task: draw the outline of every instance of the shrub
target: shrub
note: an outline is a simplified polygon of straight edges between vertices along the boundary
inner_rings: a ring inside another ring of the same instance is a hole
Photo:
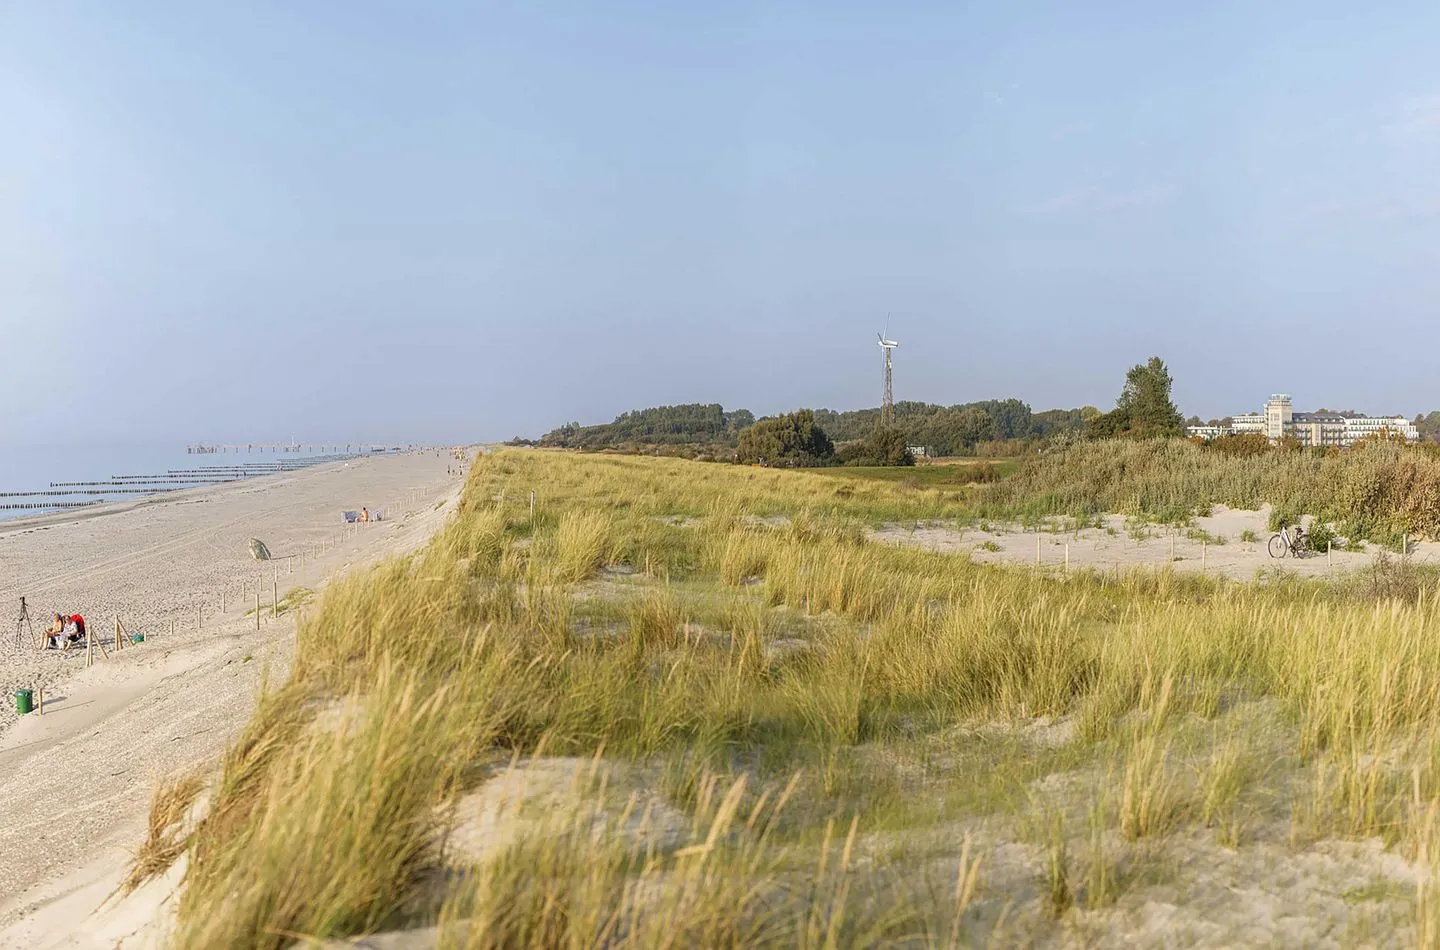
[[[762,420],[740,432],[736,459],[743,464],[764,464],[783,467],[810,467],[830,464],[834,459],[834,447],[825,432],[816,424],[813,410],[803,409],[793,413]]]
[[[1332,527],[1324,522],[1316,521],[1309,530],[1308,534],[1312,550],[1318,553],[1328,551],[1332,546],[1339,547],[1339,537]]]
[[[863,442],[849,443],[838,453],[841,461],[846,465],[869,466],[914,466],[915,460],[907,445],[904,432],[895,426],[877,426]]]

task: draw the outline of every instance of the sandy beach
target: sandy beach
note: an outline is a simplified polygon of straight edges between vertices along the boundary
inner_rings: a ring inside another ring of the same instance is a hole
[[[159,779],[214,759],[249,718],[262,682],[285,677],[293,648],[294,612],[254,625],[257,587],[267,614],[273,591],[321,590],[330,577],[420,547],[447,518],[462,485],[447,452],[371,457],[88,510],[0,524],[0,785],[6,804],[0,820],[0,859],[10,870],[0,884],[0,947],[136,946],[137,921],[91,914],[113,889],[130,853],[142,837],[151,793]],[[27,599],[37,635],[56,611],[82,614],[110,646],[87,670],[83,652],[37,651],[25,631],[17,648],[14,623],[22,594]],[[18,688],[44,689],[45,714],[17,717],[13,695]],[[380,522],[346,529],[340,512],[365,506],[384,515]],[[128,634],[144,634],[144,642],[116,652],[111,644],[117,618]],[[248,539],[263,539],[274,560],[260,565],[249,554]]]

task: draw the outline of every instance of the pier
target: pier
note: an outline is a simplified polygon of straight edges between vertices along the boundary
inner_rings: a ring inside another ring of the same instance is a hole
[[[405,445],[350,443],[343,444],[337,443],[308,443],[274,444],[248,443],[244,444],[194,444],[187,446],[187,453],[196,455],[256,453],[285,454],[323,453],[366,454],[381,452],[394,452],[415,450],[415,445]]]

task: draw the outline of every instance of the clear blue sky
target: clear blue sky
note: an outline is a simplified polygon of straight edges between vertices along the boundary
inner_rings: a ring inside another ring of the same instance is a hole
[[[498,438],[663,402],[716,401],[765,413],[806,405],[845,408],[878,404],[881,360],[873,336],[892,312],[897,396],[950,403],[1015,395],[1039,407],[1112,404],[1127,366],[1158,353],[1172,365],[1181,410],[1209,417],[1258,406],[1272,390],[1293,392],[1298,406],[1413,412],[1440,407],[1435,380],[1440,283],[1440,3],[998,3],[179,3],[8,1],[0,19],[0,439]]]

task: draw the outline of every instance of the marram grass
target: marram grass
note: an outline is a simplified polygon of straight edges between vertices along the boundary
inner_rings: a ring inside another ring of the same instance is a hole
[[[191,835],[177,946],[243,948],[438,923],[447,947],[956,946],[1049,938],[1073,910],[1118,907],[1145,879],[1132,865],[1179,834],[1207,834],[1228,848],[1267,834],[1296,849],[1325,837],[1379,838],[1409,861],[1440,862],[1434,816],[1440,806],[1440,595],[1423,575],[1395,588],[1297,582],[1242,584],[1166,572],[1050,577],[866,541],[860,528],[878,518],[937,517],[973,502],[880,480],[844,486],[820,475],[659,460],[513,450],[479,458],[454,521],[422,554],[335,584],[300,629],[292,680],[268,695],[212,782],[208,815]],[[453,803],[521,755],[628,763],[640,777],[634,806],[657,795],[690,818],[683,840],[659,849],[621,834],[635,815],[569,811],[479,865],[456,866],[444,847]],[[1030,899],[987,888],[987,849],[969,831],[1024,840],[1024,827],[1041,827]],[[1435,946],[1440,905],[1428,883],[1415,898],[1411,937]],[[1038,800],[1034,788],[1052,772],[1096,777],[1068,799]],[[176,852],[165,807],[142,873],[158,873]],[[1015,738],[1017,728],[1064,724],[1070,736],[1039,746]],[[1241,735],[1230,727],[1243,708],[1263,718],[1264,729]]]

